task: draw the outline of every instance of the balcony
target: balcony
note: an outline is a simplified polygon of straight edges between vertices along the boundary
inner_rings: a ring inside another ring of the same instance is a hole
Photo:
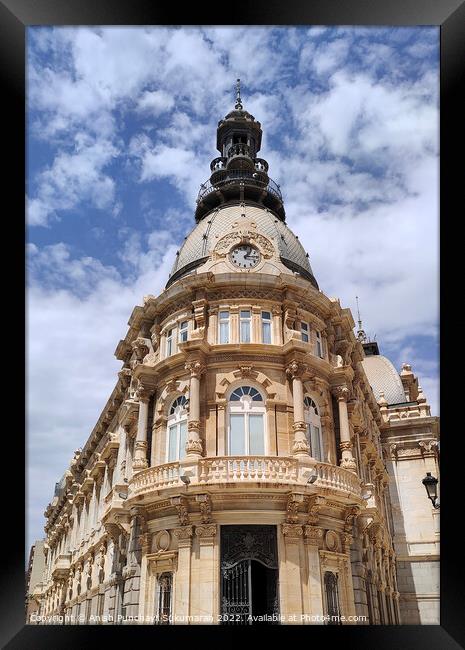
[[[303,488],[307,486],[307,474],[309,466],[292,457],[246,456],[221,456],[223,457],[200,458],[196,463],[196,470],[192,476],[190,485],[199,487],[224,485],[240,487],[259,483],[272,486],[285,485]],[[138,497],[158,490],[183,486],[180,476],[184,473],[183,462],[174,462],[152,467],[137,473],[130,481],[128,497]],[[316,469],[317,478],[313,485],[321,493],[334,493],[334,495],[357,500],[361,500],[361,487],[359,478],[353,473],[338,466],[319,462],[312,466]]]
[[[255,169],[251,170],[243,169],[226,169],[222,167],[222,159],[215,159],[217,168],[213,172],[211,178],[201,185],[197,199],[196,221],[200,220],[209,211],[228,201],[249,199],[255,202],[259,203],[272,210],[284,221],[285,218],[282,195],[279,187],[267,174],[267,163],[259,159],[254,163]]]
[[[56,579],[60,578],[67,577],[69,570],[71,562],[71,553],[67,553],[57,556],[56,560],[52,569],[52,578]]]

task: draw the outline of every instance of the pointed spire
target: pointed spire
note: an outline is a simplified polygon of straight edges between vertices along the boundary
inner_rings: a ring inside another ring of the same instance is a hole
[[[363,343],[367,341],[367,337],[362,327],[362,323],[360,315],[359,307],[358,296],[356,296],[357,309],[358,317],[358,326],[357,337],[359,341]]]
[[[235,109],[238,110],[243,110],[243,107],[240,92],[240,80],[238,77],[236,84],[236,100]]]

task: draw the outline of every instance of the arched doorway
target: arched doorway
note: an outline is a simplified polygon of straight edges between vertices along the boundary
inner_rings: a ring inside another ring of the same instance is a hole
[[[236,526],[221,526],[221,623],[234,625],[263,624],[269,625],[278,622],[279,605],[278,576],[278,564],[275,526],[256,526],[252,525]]]

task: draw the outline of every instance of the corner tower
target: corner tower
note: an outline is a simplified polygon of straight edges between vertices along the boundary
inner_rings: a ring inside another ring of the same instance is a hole
[[[131,314],[128,331],[114,352],[122,364],[115,387],[83,448],[77,451],[46,513],[47,556],[41,613],[84,615],[87,623],[94,612],[118,623],[124,615],[146,622],[227,624],[345,622],[358,614],[366,624],[398,624],[415,595],[406,592],[403,603],[398,588],[388,472],[382,454],[382,435],[389,424],[384,403],[376,400],[363,365],[364,349],[350,311],[319,290],[305,250],[286,224],[281,192],[269,177],[267,161],[256,157],[261,147],[261,126],[243,107],[238,86],[235,109],[218,124],[219,158],[213,160],[210,179],[201,189],[196,210],[196,224],[178,252],[170,279],[161,295],[147,295]],[[414,399],[413,378],[404,375],[400,380]]]

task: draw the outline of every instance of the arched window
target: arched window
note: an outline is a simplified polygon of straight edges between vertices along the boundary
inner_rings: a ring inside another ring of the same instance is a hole
[[[183,395],[176,398],[172,403],[169,410],[167,425],[167,462],[171,462],[182,459],[185,455],[185,446],[187,438],[188,399]]]
[[[321,430],[321,422],[318,408],[313,399],[306,395],[304,398],[304,415],[307,428],[307,439],[310,449],[310,455],[320,461],[323,461],[323,450]]]
[[[233,391],[229,398],[229,418],[227,450],[229,455],[265,455],[265,405],[262,395],[256,388],[249,386],[240,386]]]

